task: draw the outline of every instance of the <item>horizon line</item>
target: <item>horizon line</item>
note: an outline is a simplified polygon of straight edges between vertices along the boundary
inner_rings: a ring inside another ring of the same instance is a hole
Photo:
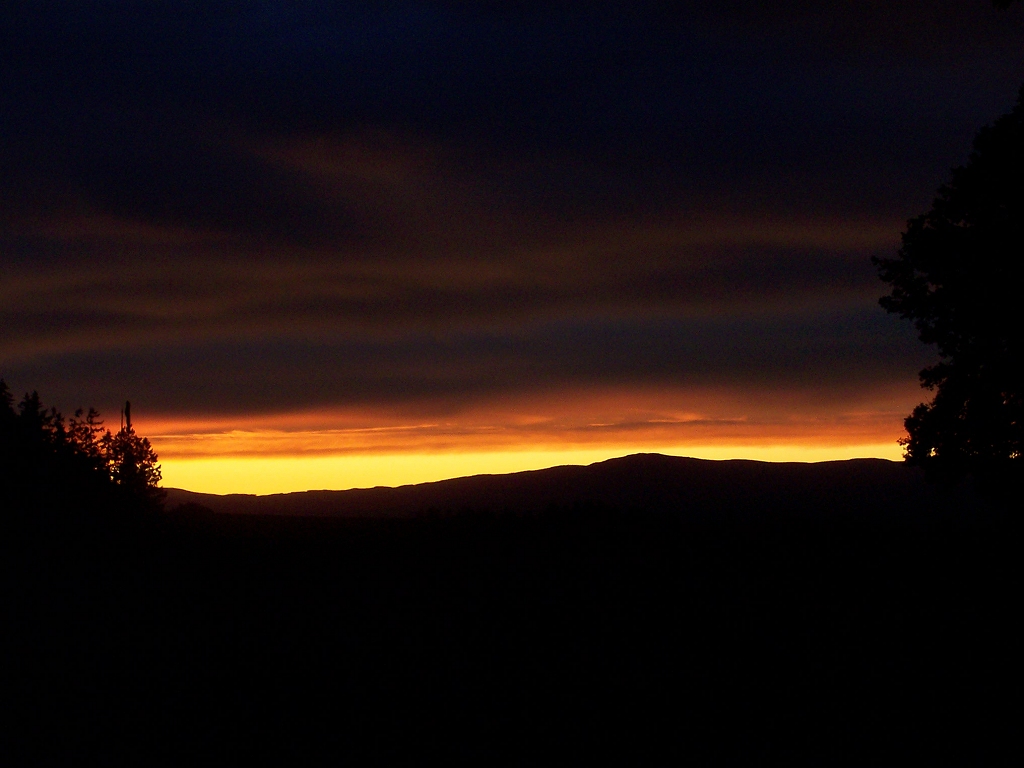
[[[374,454],[347,454],[300,456],[271,456],[176,458],[161,462],[165,488],[201,494],[264,496],[295,493],[395,488],[484,475],[508,475],[567,466],[587,466],[629,456],[652,455],[708,461],[742,461],[809,464],[866,459],[902,461],[902,448],[894,442],[890,444],[866,444],[843,446],[764,445],[760,446],[708,446],[622,447],[540,450]]]

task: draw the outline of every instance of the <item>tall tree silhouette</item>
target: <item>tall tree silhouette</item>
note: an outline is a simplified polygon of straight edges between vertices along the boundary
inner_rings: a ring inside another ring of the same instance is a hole
[[[105,460],[112,481],[119,489],[140,500],[149,503],[159,502],[163,495],[158,486],[162,477],[156,454],[147,439],[136,434],[131,422],[130,402],[126,402],[124,411],[125,421],[118,433],[112,435],[108,430],[99,441],[100,452]]]
[[[907,460],[951,476],[1005,474],[1021,467],[1024,396],[1022,389],[1022,334],[1024,327],[1019,314],[1021,284],[1024,277],[1024,86],[1012,111],[978,132],[967,165],[953,169],[950,182],[940,188],[929,212],[909,221],[897,259],[875,259],[881,278],[892,286],[891,294],[880,299],[884,309],[913,320],[923,342],[936,345],[941,361],[920,372],[921,385],[936,392],[932,402],[919,404],[905,421],[908,436],[902,440]]]

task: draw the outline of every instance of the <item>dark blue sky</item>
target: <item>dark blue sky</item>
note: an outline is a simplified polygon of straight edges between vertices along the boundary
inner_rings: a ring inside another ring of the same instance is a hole
[[[984,0],[935,1],[834,3],[220,2],[35,2],[0,10],[0,372],[15,389],[34,388],[64,408],[91,402],[109,410],[128,394],[160,414],[253,414],[299,408],[372,408],[457,414],[467,403],[510,402],[530,392],[574,393],[602,387],[667,388],[786,393],[787,408],[825,401],[848,411],[911,384],[928,355],[905,326],[876,307],[882,291],[869,258],[894,252],[905,220],[925,210],[950,167],[965,161],[975,131],[1011,107],[1024,76],[1024,14],[1020,5],[1001,13]]]

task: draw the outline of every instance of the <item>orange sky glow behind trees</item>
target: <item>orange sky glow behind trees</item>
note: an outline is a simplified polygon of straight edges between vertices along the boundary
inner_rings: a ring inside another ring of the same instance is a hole
[[[846,411],[809,402],[806,394],[746,396],[739,392],[612,391],[580,397],[577,393],[488,404],[457,413],[393,414],[348,411],[311,411],[249,418],[150,418],[146,422],[153,444],[160,453],[166,485],[213,493],[269,493],[320,488],[366,487],[428,481],[468,474],[518,471],[560,464],[586,463],[638,452],[657,452],[706,458],[744,458],[775,461],[816,461],[863,457],[899,458],[903,415],[920,397],[912,382],[894,391],[876,392],[874,402],[853,402]]]
[[[33,390],[66,414],[94,405],[112,425],[126,399],[161,460],[165,485],[200,491],[257,493],[408,483],[482,472],[505,472],[649,451],[713,458],[816,460],[871,456],[899,459],[904,417],[923,399],[916,374],[935,359],[908,324],[878,307],[884,286],[871,259],[895,254],[907,220],[925,210],[950,168],[965,161],[973,135],[1015,101],[1024,62],[1024,5],[1002,13],[984,1],[916,0],[745,3],[313,2],[242,4],[209,0],[203,3],[23,3],[0,28],[0,373],[17,395]]]

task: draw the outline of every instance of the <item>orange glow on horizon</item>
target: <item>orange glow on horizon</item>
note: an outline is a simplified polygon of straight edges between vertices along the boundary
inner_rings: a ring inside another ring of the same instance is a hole
[[[497,474],[568,464],[585,464],[634,453],[653,452],[712,459],[742,458],[771,461],[821,461],[864,457],[901,458],[902,420],[919,395],[910,388],[896,393],[875,393],[875,402],[849,403],[849,409],[838,413],[834,402],[815,403],[813,397],[791,393],[665,392],[593,392],[568,398],[552,395],[446,411],[422,407],[405,413],[350,410],[309,411],[244,418],[149,419],[144,428],[161,460],[165,486],[212,493],[266,493],[408,484],[475,474]]]
[[[242,493],[259,495],[310,490],[336,490],[413,484],[480,474],[503,474],[572,464],[584,465],[635,453],[656,452],[671,455],[720,460],[737,458],[781,462],[809,462],[864,458],[900,459],[903,450],[894,442],[880,444],[818,446],[796,445],[700,445],[645,450],[637,446],[577,449],[504,451],[461,453],[350,454],[346,455],[216,457],[163,460],[164,486],[216,494]]]

